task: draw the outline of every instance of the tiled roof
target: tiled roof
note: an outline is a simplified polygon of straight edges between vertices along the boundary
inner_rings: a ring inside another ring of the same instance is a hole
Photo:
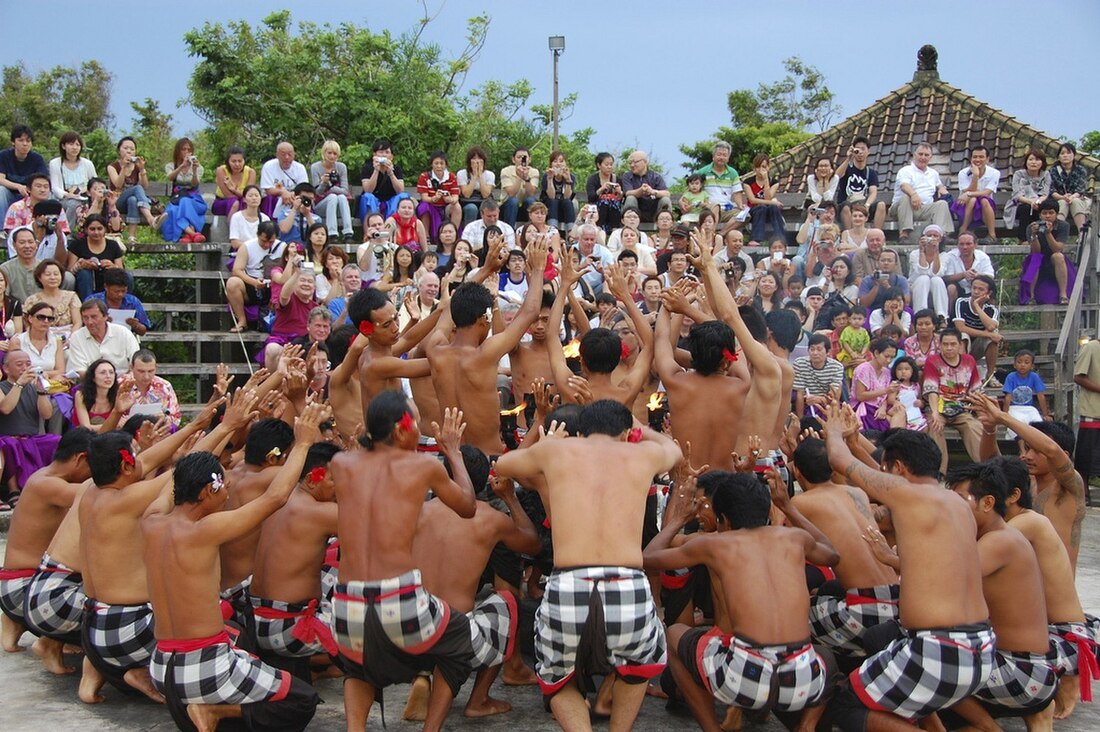
[[[814,158],[829,155],[837,166],[844,160],[851,140],[860,135],[867,137],[871,150],[868,161],[879,177],[880,200],[883,190],[892,191],[896,172],[911,160],[912,147],[918,142],[928,142],[933,148],[932,165],[954,193],[956,173],[967,163],[969,147],[983,143],[990,151],[991,164],[1001,171],[1001,190],[1010,190],[1012,173],[1020,166],[1022,156],[1030,146],[1047,151],[1049,164],[1056,164],[1059,140],[1016,119],[940,79],[936,70],[918,70],[912,80],[871,105],[803,143],[775,157],[772,162],[772,180],[780,182],[779,193],[806,193],[806,175],[811,174]],[[1087,169],[1094,179],[1100,175],[1100,158],[1080,154],[1078,163]]]

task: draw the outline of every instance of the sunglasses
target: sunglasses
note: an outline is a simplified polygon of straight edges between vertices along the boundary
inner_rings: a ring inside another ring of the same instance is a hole
[[[56,316],[53,316],[37,314],[33,317],[42,322],[54,322],[57,320]]]

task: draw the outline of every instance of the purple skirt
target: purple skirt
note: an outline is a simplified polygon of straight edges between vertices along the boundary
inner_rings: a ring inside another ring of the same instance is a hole
[[[236,203],[239,208],[244,208],[244,203],[242,198],[232,197],[217,197],[213,202],[211,208],[213,215],[218,216],[228,217],[231,207]]]
[[[997,208],[996,203],[992,197],[988,196],[978,196],[975,200],[972,216],[980,218],[979,212],[981,211],[981,201],[987,201],[995,212]],[[950,204],[950,210],[955,219],[961,222],[966,210],[966,203],[961,203],[956,200]]]
[[[431,219],[430,231],[428,232],[430,240],[434,241],[438,231],[443,222],[445,207],[436,205],[426,202],[419,202],[416,213],[418,218],[428,213]]]
[[[1037,252],[1028,255],[1024,260],[1020,284],[1020,304],[1058,304],[1060,298],[1052,260],[1041,253]],[[1075,281],[1077,272],[1074,264],[1067,256],[1066,260],[1067,276],[1067,295],[1071,292]]]
[[[51,434],[36,435],[20,437],[0,436],[0,453],[4,458],[3,480],[14,475],[19,491],[23,488],[27,480],[33,473],[52,462],[60,436]]]

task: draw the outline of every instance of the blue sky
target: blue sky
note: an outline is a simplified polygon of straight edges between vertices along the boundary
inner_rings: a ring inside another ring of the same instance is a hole
[[[678,144],[706,138],[729,120],[726,93],[781,78],[783,59],[794,54],[821,70],[847,117],[912,78],[917,48],[926,43],[937,45],[942,79],[1050,134],[1077,140],[1087,131],[1100,128],[1100,101],[1089,78],[1094,34],[1100,26],[1100,4],[1094,0],[1070,0],[1049,5],[1011,0],[961,3],[930,0],[921,3],[811,2],[610,2],[509,2],[505,0],[428,1],[431,12],[440,11],[425,37],[456,55],[464,45],[465,18],[483,12],[493,17],[488,42],[467,80],[467,90],[486,80],[527,78],[535,87],[534,103],[549,103],[552,91],[547,35],[565,34],[568,43],[559,68],[561,93],[578,92],[579,100],[572,118],[563,121],[563,129],[594,126],[596,149],[644,146],[665,169],[681,173]],[[208,21],[243,19],[255,23],[273,8],[289,8],[295,21],[352,22],[398,33],[411,28],[422,14],[421,4],[409,0],[300,2],[117,0],[108,5],[49,1],[5,5],[6,27],[51,28],[62,33],[6,33],[3,64],[21,60],[33,70],[95,58],[115,74],[112,105],[118,128],[131,126],[129,101],[153,97],[174,115],[180,133],[202,127],[202,122],[184,103],[191,66],[182,41],[183,33]]]

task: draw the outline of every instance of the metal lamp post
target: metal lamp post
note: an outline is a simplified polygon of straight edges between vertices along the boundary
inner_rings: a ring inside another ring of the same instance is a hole
[[[558,83],[558,60],[565,48],[565,37],[561,35],[549,36],[548,44],[553,57],[553,95],[552,118],[553,136],[552,147],[553,151],[558,149],[559,130],[559,117],[560,113],[559,106]]]

